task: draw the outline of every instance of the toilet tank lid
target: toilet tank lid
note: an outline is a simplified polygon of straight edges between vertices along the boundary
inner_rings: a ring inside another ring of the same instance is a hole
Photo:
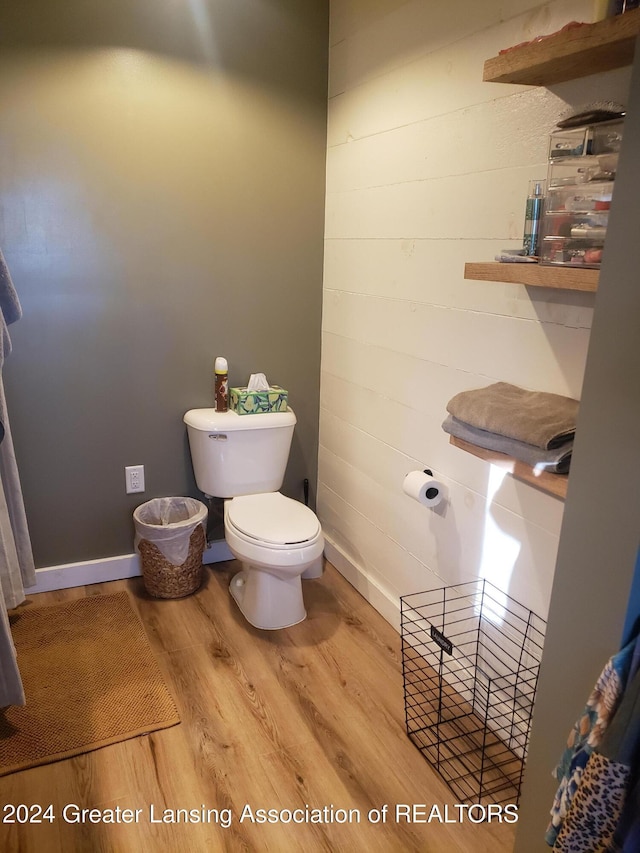
[[[183,417],[184,423],[195,429],[207,432],[227,432],[231,431],[288,427],[296,425],[296,418],[294,412],[290,408],[285,412],[262,413],[240,416],[235,411],[219,412],[212,408],[203,408],[188,410]]]

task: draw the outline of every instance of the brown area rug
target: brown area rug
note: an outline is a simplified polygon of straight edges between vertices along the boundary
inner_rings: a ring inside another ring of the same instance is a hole
[[[27,702],[25,707],[12,706],[0,712],[0,776],[19,770],[60,760],[179,723],[179,717],[141,623],[133,609],[126,591],[112,595],[94,596],[47,607],[20,607],[11,613],[12,631]]]

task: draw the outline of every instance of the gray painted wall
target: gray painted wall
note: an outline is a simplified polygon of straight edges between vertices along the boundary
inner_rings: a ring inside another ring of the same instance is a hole
[[[637,254],[637,234],[640,215],[640,163],[636,154],[640,145],[640,42],[636,51],[623,143],[595,310],[567,496],[554,579],[548,624],[515,849],[519,853],[549,851],[543,839],[557,785],[551,774],[565,746],[568,735],[608,658],[619,649],[640,538],[640,509],[637,490],[640,479],[640,443],[637,436],[640,419],[640,353],[638,327],[640,312]]]
[[[123,554],[132,551],[132,509],[154,495],[200,494],[194,483],[182,415],[188,408],[211,405],[215,355],[229,358],[231,384],[242,384],[257,370],[288,389],[298,422],[283,492],[301,499],[303,477],[316,482],[325,164],[328,0],[192,0],[180,3],[151,0],[5,0],[0,9],[0,241],[22,303],[25,317],[11,329],[14,349],[3,374],[37,566]],[[145,464],[147,487],[144,495],[124,495],[124,465]]]

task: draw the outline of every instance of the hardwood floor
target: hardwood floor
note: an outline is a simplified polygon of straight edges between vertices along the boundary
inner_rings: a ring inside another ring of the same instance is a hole
[[[405,735],[399,635],[328,563],[322,579],[303,582],[308,619],[293,628],[269,633],[248,626],[227,591],[228,582],[237,565],[229,562],[207,570],[204,586],[195,594],[179,601],[163,601],[147,597],[140,578],[31,596],[33,604],[49,604],[82,596],[127,590],[140,616],[183,718],[179,726],[130,740],[73,758],[0,778],[0,804],[53,804],[54,822],[37,825],[0,824],[0,848],[8,853],[97,851],[167,853],[210,851],[421,851],[439,853],[505,853],[513,848],[514,825],[503,823],[439,822],[409,823],[395,816],[396,804],[427,804],[427,812],[415,815],[424,820],[435,803],[442,817],[457,821],[456,798]],[[305,809],[325,810],[313,816],[329,817],[333,808],[334,822],[254,823],[258,809]],[[72,804],[88,809],[141,811],[135,823],[75,822]],[[180,815],[177,810],[211,810],[208,822],[152,823],[151,807],[154,820]],[[385,822],[373,823],[367,815],[387,804],[389,812]],[[339,822],[350,812],[351,822]]]

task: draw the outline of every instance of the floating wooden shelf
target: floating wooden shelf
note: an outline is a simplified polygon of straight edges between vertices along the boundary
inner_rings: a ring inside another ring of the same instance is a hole
[[[484,65],[483,80],[489,82],[512,83],[528,85],[546,86],[629,65],[633,62],[636,37],[640,34],[640,8],[592,24],[588,24],[557,33],[535,43],[516,47],[505,53],[487,60]]]
[[[535,263],[472,262],[465,264],[465,278],[474,280],[495,281],[559,289],[593,292],[597,290],[599,275],[599,269],[582,269],[574,267],[550,266],[545,266]]]
[[[548,472],[542,472],[536,473],[531,467],[520,461],[501,453],[478,447],[454,436],[450,436],[450,444],[482,459],[505,469],[516,478],[526,482],[541,490],[558,498],[565,499],[567,490],[568,475],[553,474]]]

